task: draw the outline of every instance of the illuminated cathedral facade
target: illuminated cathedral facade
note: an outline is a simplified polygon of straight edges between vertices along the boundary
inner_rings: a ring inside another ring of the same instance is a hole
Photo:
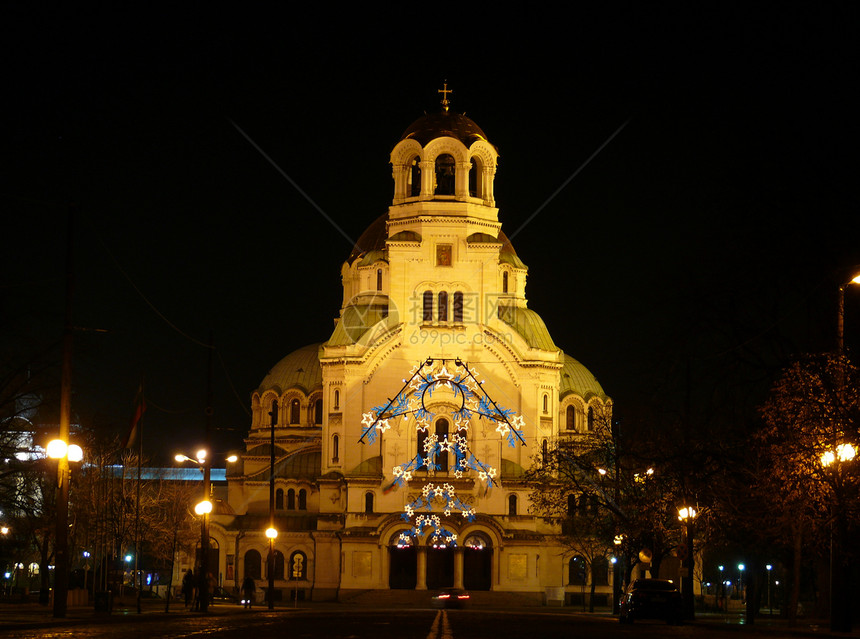
[[[528,307],[526,296],[527,269],[501,228],[493,192],[499,153],[472,119],[451,111],[445,98],[440,112],[422,116],[409,127],[391,151],[393,197],[387,211],[368,226],[341,267],[343,301],[332,333],[278,361],[251,396],[252,420],[240,463],[228,469],[226,499],[216,504],[210,527],[219,580],[226,589],[239,586],[247,575],[257,580],[258,590],[266,586],[269,542],[264,533],[270,522],[271,441],[274,436],[274,570],[276,599],[342,600],[378,590],[423,591],[452,586],[474,591],[516,592],[528,596],[557,598],[582,586],[571,583],[570,554],[559,541],[560,526],[531,512],[525,472],[557,439],[588,432],[594,415],[611,413],[612,403],[590,371],[557,347],[540,316]]]

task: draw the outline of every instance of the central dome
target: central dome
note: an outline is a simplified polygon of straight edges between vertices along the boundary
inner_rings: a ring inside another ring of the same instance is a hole
[[[461,142],[468,148],[473,143],[478,140],[488,141],[486,135],[476,123],[464,115],[446,111],[438,113],[424,115],[409,126],[402,136],[400,140],[414,139],[423,147],[432,140],[444,136],[455,138]]]

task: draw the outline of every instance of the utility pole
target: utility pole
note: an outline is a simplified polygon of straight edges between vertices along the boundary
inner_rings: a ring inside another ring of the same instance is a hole
[[[56,529],[53,616],[61,619],[66,616],[69,573],[68,538],[69,474],[69,466],[68,455],[58,458],[58,486],[56,508]],[[59,432],[57,438],[68,444],[70,435],[71,401],[72,336],[73,332],[72,313],[72,304],[74,287],[73,266],[73,240],[75,209],[71,206],[68,212],[68,233],[67,244],[65,311],[61,380]]]

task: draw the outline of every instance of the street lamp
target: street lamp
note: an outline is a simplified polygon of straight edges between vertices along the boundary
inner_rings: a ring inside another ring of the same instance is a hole
[[[773,609],[772,611],[771,590],[771,572],[773,567],[771,564],[767,564],[766,567],[768,577],[767,590],[767,598],[769,610],[769,613],[772,617]]]
[[[175,455],[174,459],[179,463],[188,462],[196,463],[203,472],[203,493],[202,500],[195,505],[195,513],[201,517],[201,553],[198,580],[198,598],[200,611],[204,613],[208,612],[209,595],[208,588],[209,560],[209,531],[210,515],[214,506],[210,500],[211,492],[211,458],[206,448],[201,448],[195,454],[194,459],[182,453]],[[239,459],[236,454],[231,454],[225,458],[227,462],[235,462]]]
[[[65,617],[67,609],[67,600],[69,572],[68,545],[68,520],[69,498],[69,462],[81,462],[84,454],[80,446],[68,443],[68,422],[64,421],[65,415],[61,417],[60,438],[52,440],[46,445],[46,452],[49,458],[57,459],[57,505],[55,551],[54,593],[53,616],[59,618]]]
[[[685,611],[685,616],[690,619],[695,618],[694,577],[694,571],[695,561],[693,547],[693,522],[697,514],[695,509],[691,506],[684,506],[678,509],[678,519],[685,524],[685,542],[682,560],[681,585]]]
[[[268,569],[268,606],[269,610],[274,610],[274,563],[274,540],[278,537],[278,532],[272,525],[264,531],[266,536],[269,540],[269,548],[267,565]]]
[[[737,567],[739,573],[738,588],[740,597],[742,602],[745,601],[743,590],[744,587],[743,582],[743,571],[745,570],[745,566],[743,563],[739,563]]]
[[[831,504],[830,575],[830,622],[831,632],[850,632],[852,628],[850,593],[848,587],[848,575],[849,569],[845,562],[843,546],[846,540],[845,517],[841,507],[841,478],[839,471],[842,465],[853,460],[856,456],[857,450],[851,443],[841,443],[833,449],[825,451],[820,458],[823,467],[829,470],[832,466],[834,485],[834,495],[836,503]]]
[[[860,284],[860,273],[856,273],[850,280],[839,285],[838,317],[837,332],[837,340],[838,354],[841,355],[844,350],[844,298],[845,288],[852,284]]]
[[[723,601],[724,608],[726,607],[725,604],[726,603],[725,596],[726,595],[725,590],[726,586],[725,585],[725,581],[723,577],[724,565],[718,565],[718,569],[720,574],[721,598]]]

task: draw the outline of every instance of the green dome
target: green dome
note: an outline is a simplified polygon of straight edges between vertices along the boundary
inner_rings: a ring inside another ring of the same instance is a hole
[[[261,394],[268,390],[274,390],[279,394],[291,388],[297,387],[307,393],[322,386],[322,377],[319,359],[319,349],[322,344],[311,344],[295,351],[284,358],[271,369],[261,383],[258,390]]]
[[[594,395],[605,401],[607,397],[599,383],[594,376],[588,369],[575,359],[566,354],[564,356],[564,365],[561,373],[560,394],[560,398],[564,398],[569,393],[575,393],[587,401]]]

